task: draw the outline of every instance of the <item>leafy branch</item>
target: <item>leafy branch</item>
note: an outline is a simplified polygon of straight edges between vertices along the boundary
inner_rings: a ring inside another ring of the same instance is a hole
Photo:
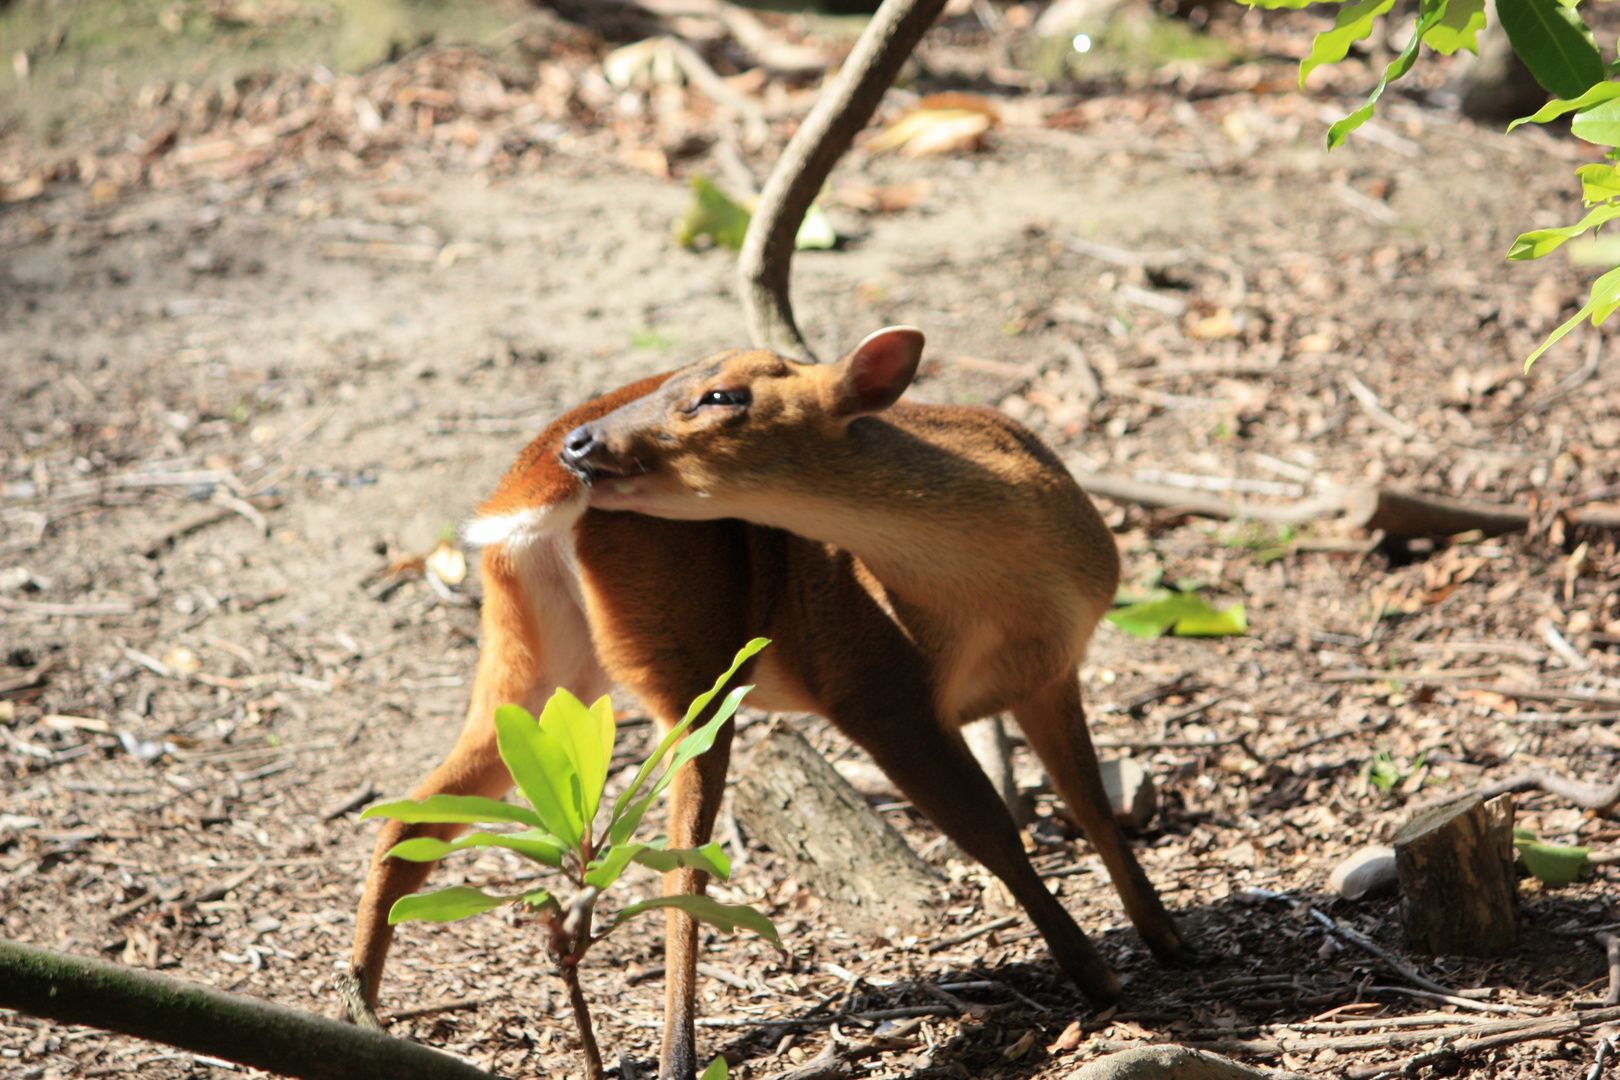
[[[1531,116],[1515,121],[1510,130],[1522,123],[1546,123],[1572,112],[1571,132],[1585,141],[1608,148],[1608,164],[1587,164],[1575,169],[1589,213],[1576,225],[1526,232],[1517,238],[1506,255],[1511,261],[1541,258],[1564,243],[1620,216],[1620,100],[1620,81],[1610,81],[1620,64],[1604,65],[1594,34],[1580,13],[1581,0],[1496,0],[1497,18],[1515,53],[1554,100]],[[1350,133],[1370,119],[1386,86],[1411,70],[1423,45],[1447,56],[1461,49],[1478,53],[1477,35],[1485,26],[1485,0],[1419,0],[1412,34],[1360,108],[1330,126],[1326,141],[1330,149],[1341,146]],[[1300,69],[1300,84],[1319,65],[1343,60],[1354,43],[1370,36],[1377,19],[1393,10],[1395,0],[1341,0],[1334,27],[1317,35]],[[1586,304],[1568,320],[1553,330],[1526,360],[1526,369],[1546,350],[1586,319],[1598,326],[1620,308],[1620,265],[1595,280]],[[1311,0],[1249,0],[1267,9],[1304,7]],[[1604,262],[1620,263],[1620,254],[1605,253]]]

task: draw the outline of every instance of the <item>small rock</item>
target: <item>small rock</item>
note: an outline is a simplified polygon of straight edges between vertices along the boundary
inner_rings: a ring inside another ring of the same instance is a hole
[[[1347,900],[1355,900],[1394,892],[1397,884],[1395,853],[1393,848],[1381,845],[1373,845],[1362,848],[1339,864],[1331,873],[1328,880],[1328,888]]]
[[[1116,819],[1122,827],[1141,830],[1150,823],[1157,811],[1156,789],[1150,774],[1140,760],[1131,758],[1100,761],[1102,776]]]

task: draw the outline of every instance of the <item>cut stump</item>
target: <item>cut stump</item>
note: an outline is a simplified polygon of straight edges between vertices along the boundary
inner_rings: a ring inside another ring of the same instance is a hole
[[[942,883],[881,815],[792,727],[778,720],[755,751],[734,792],[736,817],[747,831],[791,864],[791,872],[824,903],[837,923],[854,936],[927,932],[937,921],[946,896]]]
[[[1478,797],[1418,814],[1396,834],[1393,843],[1402,898],[1402,915],[1409,943],[1415,951],[1437,955],[1496,956],[1513,948],[1517,937],[1516,889],[1512,840],[1513,806],[1511,794],[1485,802]]]

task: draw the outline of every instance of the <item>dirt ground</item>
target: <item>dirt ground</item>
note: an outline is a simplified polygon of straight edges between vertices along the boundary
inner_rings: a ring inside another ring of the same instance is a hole
[[[852,1064],[857,1076],[1060,1077],[1103,1051],[1168,1039],[1325,1077],[1397,1068],[1457,1025],[1591,1007],[1608,987],[1597,931],[1620,922],[1612,868],[1562,890],[1522,880],[1520,946],[1493,961],[1406,955],[1396,899],[1337,900],[1326,874],[1356,847],[1387,840],[1420,802],[1538,768],[1607,785],[1620,764],[1620,565],[1612,533],[1567,527],[1554,511],[1620,491],[1620,382],[1587,328],[1523,373],[1518,362],[1584,295],[1568,261],[1509,265],[1502,253],[1518,230],[1575,220],[1578,145],[1556,134],[1481,130],[1422,96],[1391,95],[1366,134],[1328,155],[1322,132],[1370,77],[1362,59],[1298,92],[1292,69],[1315,15],[1213,19],[1248,59],[1042,87],[969,84],[1004,108],[981,149],[919,159],[854,150],[834,173],[829,211],[846,242],[795,259],[799,321],[824,359],[892,322],[923,327],[930,345],[917,395],[1000,406],[1051,442],[1077,471],[1223,491],[1275,505],[1356,483],[1536,506],[1533,533],[1376,550],[1334,519],[1288,530],[1100,500],[1135,583],[1196,579],[1218,605],[1244,602],[1246,638],[1135,640],[1105,623],[1082,673],[1099,741],[1150,766],[1163,806],[1137,850],[1205,961],[1178,971],[1151,962],[1094,858],[1042,796],[1029,840],[1040,867],[1128,984],[1124,1010],[1098,1017],[1065,982],[1025,922],[932,952],[928,946],[1014,912],[997,884],[950,855],[904,802],[881,799],[886,814],[952,883],[949,923],[923,939],[854,939],[739,825],[722,837],[739,865],[722,898],[757,903],[776,919],[792,960],[745,936],[707,943],[703,1052],[725,1052],[741,1077],[766,1077],[903,1023],[895,1048]],[[7,938],[160,970],[305,1009],[330,1013],[375,826],[356,822],[351,792],[403,795],[441,758],[458,729],[477,652],[477,576],[443,590],[407,570],[466,516],[545,421],[594,394],[746,341],[728,251],[685,251],[670,237],[692,174],[720,175],[727,116],[679,86],[604,96],[600,60],[616,42],[540,10],[495,48],[425,47],[353,76],[301,65],[194,88],[180,80],[124,86],[42,133],[15,117],[0,132],[0,917]],[[488,916],[447,927],[403,927],[383,987],[395,1030],[510,1076],[583,1076],[566,1000],[521,918]],[[191,1053],[0,1014],[0,1076],[225,1075]],[[661,937],[651,922],[607,941],[584,974],[605,1049],[650,1068],[661,1024]],[[1433,1061],[1438,1073],[1573,1078],[1589,1069],[1597,1040],[1586,1030]],[[1615,823],[1533,791],[1518,795],[1518,820],[1552,842],[1614,847]],[[1311,907],[1362,931],[1477,1007],[1425,1000],[1382,961],[1323,932]],[[761,177],[811,95],[772,79],[746,90],[771,104],[769,140],[741,157]],[[886,105],[885,120],[928,89],[963,89],[936,58],[975,46],[971,17],[932,38],[936,63]],[[444,867],[435,881],[509,886],[522,869],[493,852]],[[615,770],[640,759],[647,729],[628,700]],[[859,757],[821,724],[805,725],[830,754]]]

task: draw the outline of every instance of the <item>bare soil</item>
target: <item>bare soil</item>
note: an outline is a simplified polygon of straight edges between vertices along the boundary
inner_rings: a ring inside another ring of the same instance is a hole
[[[1531,129],[1504,138],[1415,99],[1391,99],[1368,135],[1329,155],[1321,139],[1341,100],[1289,88],[1307,14],[1221,23],[1251,62],[1001,95],[1006,118],[978,151],[921,159],[853,151],[832,181],[842,248],[796,258],[799,321],[824,359],[891,322],[922,326],[931,342],[918,395],[1001,406],[1050,441],[1077,470],[1212,485],[1276,503],[1356,482],[1538,506],[1532,534],[1440,543],[1435,550],[1310,551],[1308,542],[1351,536],[1332,521],[1289,532],[1101,501],[1135,583],[1195,579],[1218,605],[1245,603],[1252,632],[1242,639],[1136,641],[1105,624],[1083,672],[1097,738],[1150,763],[1163,813],[1138,840],[1141,859],[1205,959],[1186,971],[1154,965],[1087,847],[1043,799],[1029,842],[1041,868],[1129,985],[1124,1012],[1094,1016],[1023,922],[933,953],[929,945],[1013,912],[1002,890],[895,799],[885,812],[952,883],[956,904],[933,938],[856,940],[739,823],[723,837],[739,866],[720,894],[775,916],[792,959],[744,937],[708,942],[703,1034],[746,1077],[769,1077],[889,1022],[849,1014],[934,1005],[903,1041],[855,1066],[872,1076],[1060,1077],[1107,1048],[1167,1038],[1324,1076],[1403,1058],[1426,1046],[1335,1042],[1355,1029],[1279,1027],[1426,1014],[1458,1025],[1479,1014],[1416,998],[1379,959],[1323,935],[1311,905],[1402,951],[1397,901],[1332,898],[1326,874],[1354,848],[1388,839],[1417,802],[1538,767],[1609,784],[1620,762],[1620,606],[1614,536],[1564,529],[1554,510],[1620,482],[1620,389],[1595,331],[1578,331],[1525,375],[1519,361],[1583,293],[1568,262],[1504,263],[1517,230],[1575,220],[1577,144]],[[601,37],[548,15],[488,50],[434,45],[354,76],[291,68],[179,93],[177,80],[41,134],[18,121],[0,140],[0,610],[0,921],[8,938],[154,968],[305,1009],[331,1012],[374,829],[335,809],[359,788],[403,795],[442,757],[458,729],[477,653],[477,574],[443,596],[410,568],[464,518],[546,420],[596,393],[745,342],[729,252],[683,250],[670,234],[727,121],[695,91],[601,95]],[[383,993],[396,1030],[511,1076],[583,1075],[565,999],[523,918],[493,915],[450,926],[402,928]],[[1562,890],[1523,880],[1520,948],[1494,961],[1408,956],[1427,976],[1514,1015],[1551,1014],[1603,998],[1607,971],[1591,931],[1620,921],[1612,868]],[[180,1076],[222,1071],[178,1051],[9,1014],[0,1017],[0,1076]],[[604,943],[584,974],[605,1048],[649,1066],[660,1032],[662,940],[650,921]],[[1595,1046],[1590,1033],[1513,1044],[1467,1060],[1471,1072],[1516,1077],[1583,1076]],[[1548,795],[1520,795],[1519,819],[1549,841],[1613,847],[1620,828]],[[444,867],[435,880],[509,886],[523,870],[494,851]],[[744,159],[761,176],[810,97],[781,85],[768,144]],[[648,727],[628,700],[616,768],[640,760]],[[890,213],[851,208],[879,186],[911,201]],[[1149,270],[1098,246],[1186,256]],[[829,754],[857,756],[823,725],[807,725]],[[1369,64],[1350,61],[1343,91],[1364,90]],[[633,877],[627,898],[654,894],[652,875]]]

